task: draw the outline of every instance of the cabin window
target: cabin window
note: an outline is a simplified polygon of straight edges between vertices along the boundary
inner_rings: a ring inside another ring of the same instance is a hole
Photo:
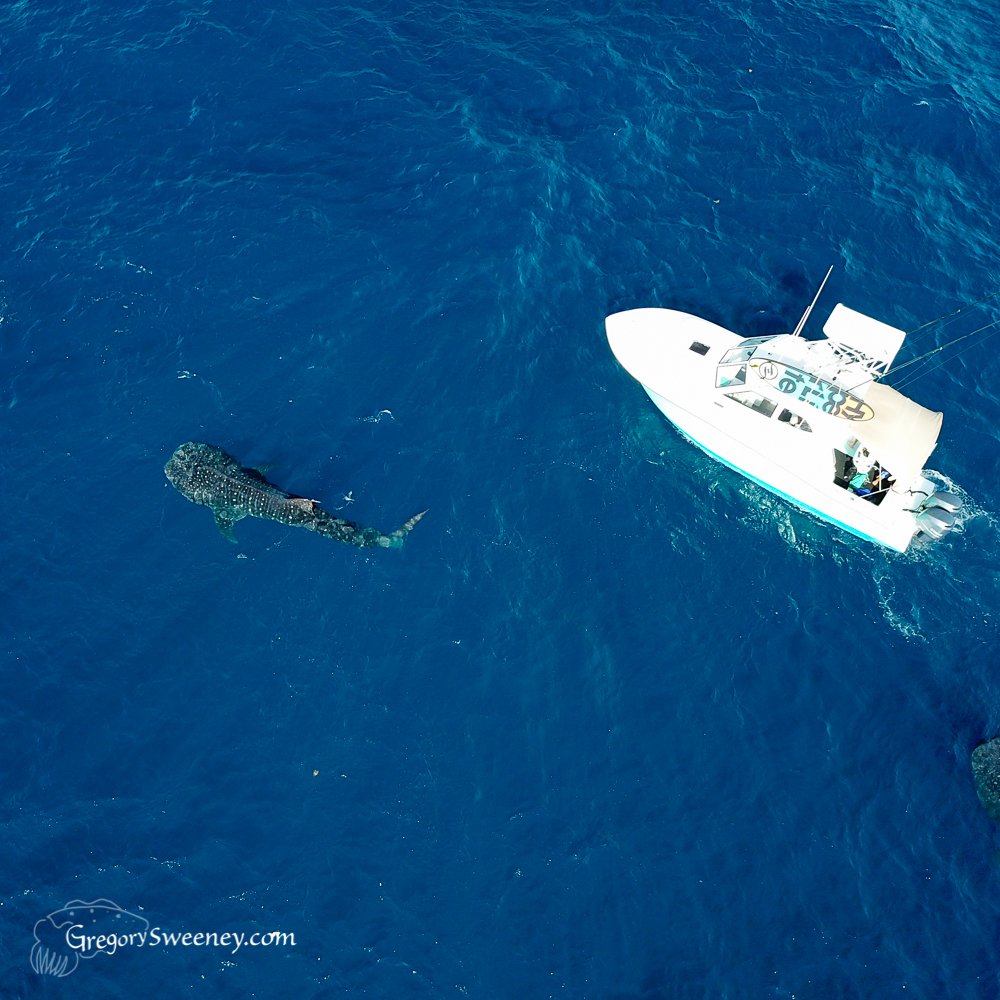
[[[696,341],[691,344],[689,349],[693,352],[702,356],[704,356],[708,353],[709,349],[708,345]]]
[[[726,393],[727,397],[767,417],[771,417],[775,410],[777,404],[752,391],[739,391],[741,392]]]
[[[741,385],[745,384],[746,376],[746,364],[742,365],[720,366],[717,370],[717,379],[716,383],[717,387],[726,387],[732,385]]]
[[[786,408],[782,410],[778,417],[779,422],[787,423],[791,426],[806,432],[811,432],[811,427],[804,419]]]
[[[733,348],[726,353],[721,360],[720,364],[725,365],[736,365],[745,363],[749,360],[758,345],[754,344],[753,346],[741,346]]]

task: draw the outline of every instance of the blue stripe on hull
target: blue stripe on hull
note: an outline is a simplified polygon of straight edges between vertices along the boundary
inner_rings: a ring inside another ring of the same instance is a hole
[[[732,470],[749,479],[766,490],[786,500],[795,507],[813,514],[822,520],[837,526],[856,536],[896,551],[903,551],[885,542],[808,505],[753,475],[719,455],[683,431],[680,432],[704,452]]]

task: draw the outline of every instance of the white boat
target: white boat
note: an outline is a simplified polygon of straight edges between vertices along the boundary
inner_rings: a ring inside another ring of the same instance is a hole
[[[856,535],[903,553],[919,532],[938,539],[954,526],[961,503],[953,494],[942,492],[922,470],[937,442],[943,414],[926,409],[879,380],[889,369],[907,334],[838,303],[823,327],[824,339],[810,340],[800,337],[809,309],[794,333],[745,338],[697,316],[669,309],[643,308],[614,313],[606,318],[607,339],[618,362],[640,383],[655,404],[685,437],[722,463],[797,506]]]

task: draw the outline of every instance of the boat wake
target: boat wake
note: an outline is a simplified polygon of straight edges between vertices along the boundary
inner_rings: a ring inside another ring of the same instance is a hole
[[[928,537],[918,536],[904,555],[873,552],[872,575],[885,621],[895,630],[908,638],[937,642],[951,634],[965,634],[982,626],[995,628],[995,617],[990,610],[1000,604],[1000,579],[994,567],[1000,548],[1000,520],[995,513],[980,506],[961,485],[942,473],[929,469],[924,472],[934,483],[961,500],[962,507],[950,534],[966,533],[976,521],[977,545],[943,545]],[[927,593],[927,588],[919,586],[920,578],[934,577],[933,600],[917,603],[914,595]]]
[[[817,565],[829,560],[841,571],[871,579],[874,589],[872,596],[886,625],[906,638],[922,642],[937,642],[948,635],[995,627],[1000,621],[989,609],[1000,606],[1000,577],[993,568],[1000,553],[1000,516],[979,506],[961,485],[936,470],[924,470],[937,487],[957,496],[962,502],[961,514],[950,534],[967,533],[974,522],[978,541],[971,551],[919,535],[904,554],[876,548],[833,531],[819,519],[789,506],[786,502],[753,483],[742,482],[739,491],[749,508],[738,519],[751,530],[765,534],[777,533],[788,547]],[[931,591],[920,584],[930,576],[935,580]]]

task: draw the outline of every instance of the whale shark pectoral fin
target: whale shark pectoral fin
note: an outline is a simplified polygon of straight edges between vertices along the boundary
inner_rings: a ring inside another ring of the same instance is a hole
[[[233,526],[239,518],[235,517],[227,511],[214,511],[215,520],[220,532],[232,543],[237,543],[237,539],[233,530]]]
[[[307,513],[313,513],[318,505],[317,501],[300,497],[290,497],[287,502]]]

